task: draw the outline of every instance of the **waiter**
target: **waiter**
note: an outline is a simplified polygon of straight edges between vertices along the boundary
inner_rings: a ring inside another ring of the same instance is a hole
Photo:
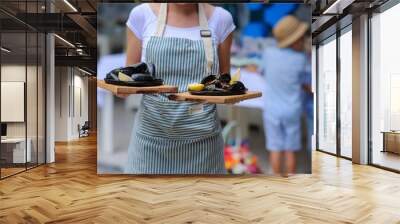
[[[155,76],[164,80],[165,84],[178,86],[180,92],[185,91],[188,84],[199,82],[202,78],[210,74],[229,72],[230,66],[230,50],[232,42],[232,32],[235,28],[231,14],[220,7],[215,7],[208,4],[182,3],[149,3],[139,5],[131,11],[127,24],[127,57],[126,66],[141,62],[154,63],[156,68]],[[222,174],[226,173],[224,166],[223,143],[220,124],[214,104],[202,104],[191,102],[177,102],[169,100],[167,94],[151,94],[143,96],[139,110],[136,116],[129,149],[128,166],[125,173],[140,174]]]

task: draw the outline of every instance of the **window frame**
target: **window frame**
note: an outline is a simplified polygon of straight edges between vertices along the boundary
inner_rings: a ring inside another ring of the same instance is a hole
[[[342,155],[341,150],[341,130],[340,107],[341,100],[340,93],[341,70],[340,63],[340,40],[341,36],[348,32],[352,32],[352,23],[348,21],[350,17],[344,17],[343,19],[345,22],[342,21],[344,25],[341,27],[336,24],[333,25],[336,26],[336,32],[332,34],[324,39],[319,40],[316,45],[316,94],[316,115],[316,150],[321,152],[342,158],[349,160],[352,160],[352,158]],[[319,63],[318,63],[320,55],[318,50],[321,44],[330,42],[331,41],[336,41],[336,94],[336,149],[335,153],[329,152],[325,150],[320,148],[319,137],[319,111],[320,113],[319,98],[320,89],[319,82]],[[338,23],[341,21],[340,19]]]

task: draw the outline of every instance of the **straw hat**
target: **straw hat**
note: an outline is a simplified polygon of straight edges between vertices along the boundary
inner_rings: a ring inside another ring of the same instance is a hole
[[[282,18],[276,25],[273,30],[273,33],[278,42],[278,47],[283,48],[289,47],[289,46],[295,42],[304,35],[307,31],[309,26],[308,24],[297,19],[296,17],[290,15]]]

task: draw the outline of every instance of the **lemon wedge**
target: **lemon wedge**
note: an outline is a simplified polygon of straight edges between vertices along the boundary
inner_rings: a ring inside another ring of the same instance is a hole
[[[239,67],[232,77],[230,83],[230,85],[233,85],[235,82],[240,81],[240,75],[241,77],[240,69]]]
[[[133,79],[129,76],[121,72],[119,72],[118,75],[118,79],[121,81],[125,81],[125,82],[129,81],[133,81]]]
[[[188,90],[191,91],[200,91],[204,89],[204,85],[202,84],[196,83],[194,84],[189,84],[188,86]]]

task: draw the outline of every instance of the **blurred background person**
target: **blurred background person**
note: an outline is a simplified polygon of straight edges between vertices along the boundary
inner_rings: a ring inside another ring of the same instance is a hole
[[[306,56],[303,51],[304,49],[304,37],[309,28],[308,24],[300,21],[295,16],[289,15],[281,19],[276,25],[272,31],[277,42],[277,47],[271,47],[266,49],[263,55],[263,69],[266,85],[264,119],[264,125],[266,136],[266,147],[270,152],[270,161],[274,174],[294,174],[296,171],[296,163],[295,152],[301,150],[302,146],[301,138],[302,134],[301,123],[301,119],[303,112],[303,79],[304,69],[306,65]],[[285,169],[281,171],[281,160],[285,159]]]

